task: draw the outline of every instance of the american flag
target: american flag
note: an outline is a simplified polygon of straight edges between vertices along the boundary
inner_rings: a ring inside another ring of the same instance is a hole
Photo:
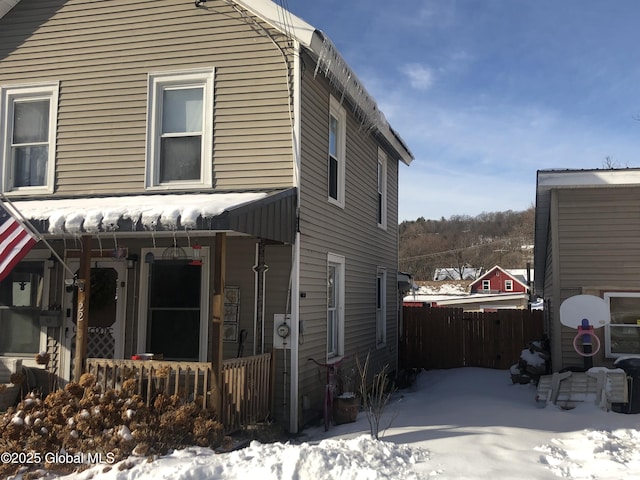
[[[9,213],[4,206],[0,205],[0,281],[4,280],[11,271],[38,241],[35,235],[29,231],[26,227]]]

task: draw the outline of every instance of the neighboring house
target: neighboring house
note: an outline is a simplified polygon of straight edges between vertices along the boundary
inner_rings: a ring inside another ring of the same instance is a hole
[[[542,170],[537,173],[535,237],[535,292],[544,298],[546,329],[550,337],[553,370],[584,366],[584,360],[572,346],[577,330],[561,325],[560,306],[567,298],[580,294],[594,295],[606,301],[610,313],[611,325],[596,329],[602,348],[592,359],[595,366],[612,366],[614,360],[625,354],[640,354],[640,224],[640,168],[614,170]],[[607,319],[588,318],[590,325],[596,325]]]
[[[93,2],[79,1],[0,0],[0,189],[42,234],[72,271],[66,271],[41,242],[0,286],[0,355],[20,358],[32,365],[34,354],[45,349],[51,354],[51,368],[62,380],[70,380],[75,357],[77,289],[73,285],[73,272],[86,277],[90,268],[88,357],[127,358],[138,352],[162,353],[165,359],[210,362],[275,350],[275,417],[293,432],[320,413],[324,378],[308,360],[333,361],[346,355],[351,366],[358,355],[372,354],[372,365],[397,365],[398,307],[398,163],[410,164],[413,156],[328,38],[321,31],[266,0],[158,0]]]
[[[471,294],[479,293],[488,294],[498,294],[525,293],[529,291],[529,287],[519,271],[516,275],[498,266],[495,266],[488,270],[478,278],[471,283],[469,287]]]
[[[473,280],[477,278],[481,273],[483,269],[479,268],[465,267],[461,269],[452,267],[446,268],[436,268],[434,274],[433,281],[461,280]]]
[[[519,277],[520,271],[515,274],[496,266],[477,280],[470,281],[466,280],[419,282],[419,286],[403,298],[404,305],[427,305],[433,307],[455,307],[462,308],[466,311],[494,311],[500,309],[524,309],[529,308],[529,294],[525,284],[520,281]],[[497,278],[502,278],[503,282],[500,286]],[[497,271],[501,275],[496,275]],[[487,288],[478,288],[478,286]]]

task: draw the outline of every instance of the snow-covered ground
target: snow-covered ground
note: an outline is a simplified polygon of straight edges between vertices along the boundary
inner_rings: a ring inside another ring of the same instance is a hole
[[[152,479],[193,480],[214,479],[295,480],[352,479],[527,479],[640,479],[640,416],[605,412],[588,403],[567,412],[551,405],[541,409],[536,403],[534,385],[512,385],[508,371],[473,368],[422,372],[411,389],[398,392],[389,406],[383,423],[390,424],[381,441],[374,441],[368,436],[369,427],[364,413],[360,412],[355,423],[332,427],[328,433],[318,427],[307,430],[295,442],[268,444],[251,443],[247,448],[226,454],[215,454],[207,449],[193,447],[150,461],[135,457],[114,466],[97,465],[81,473],[70,475],[68,479]]]

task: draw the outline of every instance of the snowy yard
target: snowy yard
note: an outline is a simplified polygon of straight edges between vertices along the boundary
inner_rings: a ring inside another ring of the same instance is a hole
[[[278,480],[283,479],[312,480],[335,479],[510,479],[640,479],[640,416],[603,412],[591,404],[584,404],[569,412],[553,406],[541,408],[535,404],[535,387],[531,385],[512,385],[508,371],[474,368],[422,372],[411,389],[397,393],[385,416],[391,425],[380,442],[372,441],[368,435],[369,427],[364,413],[360,412],[355,423],[336,426],[326,433],[323,428],[307,429],[295,442],[268,444],[253,443],[245,449],[226,454],[215,454],[205,448],[188,448],[150,462],[135,457],[114,466],[97,465],[84,472],[66,477],[72,479],[171,479],[175,480],[230,479]]]

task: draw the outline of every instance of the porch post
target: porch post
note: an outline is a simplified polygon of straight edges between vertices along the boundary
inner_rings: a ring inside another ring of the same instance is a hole
[[[215,388],[215,396],[212,400],[220,422],[223,422],[222,413],[222,374],[223,352],[223,331],[224,309],[224,295],[226,264],[226,233],[222,232],[217,232],[215,238],[214,269],[214,286],[212,316],[212,344],[213,348],[212,357],[212,370],[214,377],[212,381]]]
[[[79,276],[77,283],[78,293],[77,300],[76,331],[76,344],[75,357],[73,369],[73,380],[78,383],[83,372],[87,354],[87,345],[89,314],[90,284],[91,260],[91,236],[86,235],[82,237],[82,250],[80,259]]]

